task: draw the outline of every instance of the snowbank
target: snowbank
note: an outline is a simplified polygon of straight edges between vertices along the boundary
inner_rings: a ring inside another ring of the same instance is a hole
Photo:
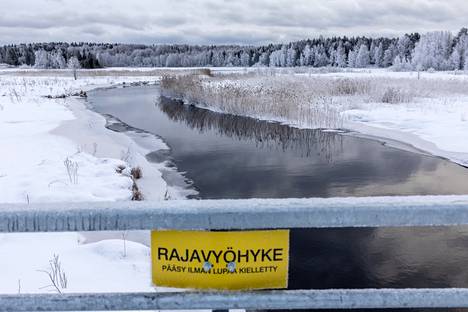
[[[106,240],[90,244],[80,244],[80,236],[75,233],[33,233],[29,234],[4,234],[0,236],[0,277],[0,293],[22,293],[55,292],[54,287],[50,287],[50,281],[45,271],[50,271],[49,260],[53,259],[54,254],[58,256],[67,279],[67,285],[65,289],[60,288],[62,292],[100,292],[153,291],[150,276],[150,253],[148,248],[143,245],[129,241],[117,240]]]
[[[418,103],[411,103],[395,105],[391,104],[369,106],[365,105],[358,109],[352,109],[344,112],[347,117],[346,128],[382,140],[389,139],[402,142],[422,151],[445,158],[462,165],[468,166],[468,99],[458,98],[448,102],[444,99],[430,100],[422,100]]]
[[[58,76],[36,71],[31,76],[23,69],[20,78],[13,70],[0,71],[0,140],[2,148],[0,155],[0,201],[10,203],[20,202],[24,203],[74,201],[118,201],[131,199],[133,181],[127,173],[131,167],[140,166],[143,172],[143,178],[137,182],[147,199],[160,200],[164,198],[167,188],[159,170],[163,165],[148,164],[144,156],[151,149],[166,148],[163,142],[155,137],[150,137],[137,144],[124,134],[113,132],[104,128],[105,120],[102,116],[87,110],[82,99],[60,97],[79,91],[118,84],[154,80],[158,77],[132,76],[102,76],[80,78],[76,81],[66,75]],[[99,235],[72,233],[36,234],[0,234],[0,293],[31,293],[55,291],[50,285],[47,274],[39,270],[49,270],[49,261],[57,254],[69,283],[63,292],[151,291],[149,248],[142,244],[120,239],[101,240]],[[122,238],[122,233],[106,233],[103,238]],[[128,168],[122,173],[116,172],[119,165]],[[138,233],[143,241],[149,233]]]
[[[342,113],[346,118],[345,128],[380,139],[396,140],[436,156],[442,157],[464,166],[468,166],[468,98],[467,89],[463,85],[468,86],[468,75],[457,72],[442,72],[428,73],[421,73],[420,79],[437,82],[428,93],[428,96],[418,96],[408,103],[389,104],[385,103],[360,103]],[[366,72],[343,74],[334,74],[335,77],[385,77],[393,79],[417,79],[417,73],[411,72],[391,72],[383,70],[375,70]],[[452,83],[459,86],[463,88],[447,92],[448,86]],[[440,88],[445,90],[438,91],[437,81],[440,83]]]
[[[28,77],[0,76],[0,136],[3,152],[0,156],[0,193],[2,202],[18,202],[120,200],[131,198],[131,178],[124,174],[119,174],[116,170],[118,166],[144,166],[147,170],[148,178],[141,181],[142,185],[152,179],[150,199],[163,199],[166,187],[157,169],[150,167],[144,156],[147,152],[143,147],[139,148],[126,136],[104,129],[105,122],[104,118],[92,112],[87,111],[77,98],[64,98],[50,99],[45,96],[59,96],[93,88],[128,82],[148,80],[148,77],[90,77],[77,80],[67,77]],[[77,166],[76,181],[69,176],[69,171],[64,163],[67,159]],[[158,148],[166,148],[160,140],[153,145]],[[132,157],[132,163],[127,162]]]

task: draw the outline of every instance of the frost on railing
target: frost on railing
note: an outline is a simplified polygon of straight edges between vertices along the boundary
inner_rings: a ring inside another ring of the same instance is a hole
[[[311,228],[340,227],[416,226],[447,225],[468,224],[468,196],[412,196],[410,197],[397,197],[286,199],[209,200],[182,200],[150,202],[61,203],[37,204],[0,204],[0,232],[94,231],[119,230],[184,229],[190,230],[217,229]]]
[[[396,197],[305,199],[194,200],[148,202],[62,203],[25,205],[13,204],[0,204],[0,232],[92,231],[116,230],[187,229],[224,229],[307,228],[340,227],[421,226],[440,226],[468,224],[468,196],[417,196],[413,197]],[[0,311],[84,311],[192,309],[352,309],[383,308],[468,308],[468,289],[448,289],[353,289],[252,291],[236,292],[104,293],[96,294],[44,294],[0,295]]]

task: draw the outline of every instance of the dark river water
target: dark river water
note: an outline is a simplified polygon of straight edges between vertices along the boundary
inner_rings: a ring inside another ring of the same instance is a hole
[[[124,123],[111,126],[114,130],[125,131],[127,125],[160,136],[171,147],[170,152],[154,152],[147,155],[148,159],[155,161],[170,159],[199,193],[197,198],[254,198],[313,197],[447,194],[468,194],[468,169],[438,158],[392,148],[378,142],[351,136],[314,130],[300,130],[276,123],[216,113],[186,105],[160,97],[157,85],[103,90],[90,92],[88,100],[93,110],[117,118]],[[311,288],[468,287],[468,227],[419,228],[319,229],[291,230],[289,289]]]

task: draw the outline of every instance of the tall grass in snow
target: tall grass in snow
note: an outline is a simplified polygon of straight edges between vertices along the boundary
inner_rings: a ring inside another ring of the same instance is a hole
[[[187,75],[178,75],[164,76],[161,80],[161,91],[163,96],[182,100],[186,103],[209,108],[213,110],[232,114],[279,121],[310,128],[342,128],[344,121],[341,112],[351,108],[358,108],[362,103],[377,105],[411,103],[417,98],[437,97],[442,95],[451,96],[458,94],[468,94],[467,81],[458,79],[446,80],[378,77],[348,77],[316,75],[307,76],[301,75],[251,72],[243,74]]]
[[[296,81],[290,81],[276,77],[269,77],[265,79],[259,79],[255,76],[249,75],[231,75],[211,78],[204,76],[187,75],[185,76],[166,76],[162,78],[161,83],[162,94],[168,97],[180,99],[189,104],[195,104],[226,113],[237,115],[247,116],[293,123],[298,125],[316,128],[341,128],[343,121],[339,111],[335,108],[332,98],[311,93],[305,86],[298,88]]]

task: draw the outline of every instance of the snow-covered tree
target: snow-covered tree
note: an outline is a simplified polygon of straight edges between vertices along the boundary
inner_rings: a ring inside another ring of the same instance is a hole
[[[241,66],[245,67],[249,67],[250,65],[250,56],[248,52],[244,51],[241,53],[240,60]]]
[[[371,40],[371,44],[369,48],[370,64],[374,64],[374,57],[376,46],[376,42],[375,40]]]
[[[352,51],[349,51],[348,58],[348,67],[352,68],[356,67],[356,60],[357,54],[354,50],[350,50]]]
[[[272,67],[277,67],[281,66],[281,52],[280,50],[276,50],[271,53],[269,59],[269,66]]]
[[[399,38],[396,45],[396,51],[398,56],[400,56],[400,59],[410,60],[411,56],[412,48],[412,42],[409,36],[408,35],[404,35],[400,37]]]
[[[467,35],[468,30],[466,28],[461,30],[460,32],[454,40],[454,42],[456,42],[455,46],[454,46],[452,54],[450,58],[451,62],[454,67],[454,69],[464,69],[465,65],[468,55],[468,33]]]
[[[180,63],[179,56],[179,55],[175,53],[172,53],[167,56],[165,64],[166,67],[178,67]]]
[[[270,54],[267,52],[263,52],[259,57],[259,59],[257,65],[262,66],[269,66],[270,62]]]
[[[230,66],[228,67],[236,66],[240,66],[240,60],[236,53],[230,52],[232,53],[228,53],[228,55],[226,59],[226,65],[223,66]]]
[[[81,66],[79,60],[74,56],[73,56],[68,60],[67,64],[67,68],[72,70],[75,81],[77,78],[77,69],[81,68]]]
[[[394,60],[391,69],[395,71],[409,71],[413,69],[412,65],[411,64],[406,58],[399,55],[397,55]]]
[[[385,50],[383,58],[382,64],[384,67],[388,67],[392,65],[395,57],[394,55],[395,47],[392,43],[386,50]]]
[[[288,67],[292,67],[296,66],[297,62],[297,53],[296,49],[292,46],[288,48],[286,56],[286,66]]]
[[[468,29],[462,29],[455,37],[447,32],[438,32],[426,34],[421,40],[420,34],[409,34],[396,38],[370,38],[362,37],[356,38],[338,37],[326,38],[322,37],[284,44],[274,44],[259,46],[221,45],[145,45],[123,44],[83,43],[41,43],[0,46],[0,61],[12,65],[34,65],[39,68],[61,68],[66,67],[65,61],[73,56],[78,58],[83,68],[94,68],[102,66],[207,66],[317,66],[335,66],[344,67],[348,65],[363,67],[371,65],[378,67],[390,67],[396,59],[397,66],[411,62],[414,66],[425,69],[433,67],[437,69],[461,69],[467,64],[468,54],[467,41]],[[348,51],[351,51],[350,61],[348,58]]]
[[[329,65],[329,59],[326,53],[326,51],[322,44],[320,46],[315,49],[314,58],[314,66],[317,67],[321,67]]]
[[[366,44],[361,44],[361,45],[358,52],[356,56],[355,67],[362,68],[368,67],[370,63],[370,55],[369,50]]]
[[[312,64],[311,59],[312,59],[311,54],[312,56],[312,51],[310,46],[308,43],[304,48],[301,54],[300,59],[300,65],[303,66],[308,66]]]
[[[383,51],[383,44],[381,41],[380,43],[374,50],[373,57],[375,66],[378,67],[382,67],[383,65],[384,52]]]
[[[340,41],[338,45],[338,47],[336,51],[336,64],[338,67],[342,67],[342,68],[347,66],[346,53],[345,49],[343,46],[342,42]]]
[[[426,70],[432,68],[436,70],[444,70],[453,69],[453,65],[450,59],[452,52],[452,47],[453,37],[450,32],[438,31],[436,32],[431,32],[424,34],[416,45],[413,53],[412,62],[414,67],[422,70]]]
[[[46,68],[50,68],[50,61],[48,52],[42,49],[41,49],[35,52],[35,63],[34,67],[37,68],[45,69]]]
[[[457,49],[454,49],[450,57],[450,63],[451,67],[456,70],[463,69],[464,65],[463,62],[462,57]]]
[[[331,45],[328,51],[329,59],[329,65],[336,66],[336,51],[334,47],[332,46]]]
[[[63,69],[67,67],[67,63],[61,51],[56,51],[56,52],[51,54],[50,57],[50,67],[52,68],[56,68]]]

